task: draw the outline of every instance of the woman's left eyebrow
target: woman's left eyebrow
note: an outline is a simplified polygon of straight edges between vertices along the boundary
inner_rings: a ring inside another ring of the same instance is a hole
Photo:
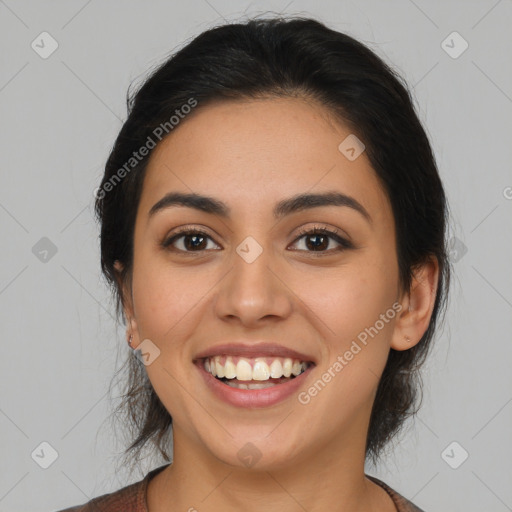
[[[309,193],[299,194],[280,201],[276,204],[273,210],[274,218],[278,220],[293,213],[316,207],[329,206],[348,207],[358,212],[365,218],[368,223],[372,224],[372,218],[366,209],[354,197],[335,191],[337,192],[315,193]],[[201,211],[205,213],[217,215],[224,218],[229,218],[231,214],[231,210],[229,206],[220,200],[215,198],[194,193],[170,192],[153,205],[148,214],[148,222],[158,212],[174,206],[179,206],[191,208]]]

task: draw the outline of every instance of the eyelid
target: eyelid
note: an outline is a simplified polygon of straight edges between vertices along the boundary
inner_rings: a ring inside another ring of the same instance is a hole
[[[174,232],[169,235],[165,235],[160,245],[165,249],[169,249],[174,241],[180,238],[189,234],[194,234],[201,235],[210,239],[217,245],[219,245],[214,239],[214,238],[205,228],[199,227],[192,225],[186,225],[178,227]],[[193,254],[191,253],[195,252],[206,252],[204,251],[188,251],[176,250],[176,252]]]
[[[351,237],[345,231],[340,228],[336,227],[326,224],[318,223],[314,223],[314,225],[312,226],[303,227],[299,228],[298,234],[295,239],[296,242],[297,238],[309,234],[315,233],[325,234],[333,238],[339,238],[348,244],[353,245]]]
[[[350,238],[343,230],[324,224],[317,223],[313,226],[305,227],[301,227],[291,244],[296,244],[299,240],[308,235],[322,234],[333,240],[338,244],[337,248],[331,249],[324,251],[311,251],[294,249],[295,252],[305,253],[321,255],[329,255],[349,249],[355,248]],[[184,236],[191,235],[201,235],[212,240],[217,246],[218,244],[205,228],[199,227],[192,225],[185,225],[180,227],[170,235],[166,235],[160,245],[165,249],[172,250],[177,253],[186,254],[190,254],[208,252],[212,250],[186,251],[179,249],[169,249],[176,240]]]

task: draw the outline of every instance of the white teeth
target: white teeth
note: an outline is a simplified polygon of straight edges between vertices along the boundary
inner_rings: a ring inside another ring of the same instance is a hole
[[[290,376],[292,372],[292,368],[293,364],[291,359],[290,358],[286,358],[284,361],[283,366],[283,375],[286,377],[290,377]]]
[[[265,361],[259,358],[256,358],[254,366],[252,370],[252,380],[257,380],[261,381],[268,380],[270,373],[269,367]]]
[[[298,361],[294,361],[292,368],[292,372],[294,376],[296,376],[300,375],[301,372],[302,374],[302,367],[300,362]]]
[[[281,362],[277,359],[275,359],[272,363],[270,367],[270,376],[273,378],[280,378],[283,374],[283,368]]]
[[[241,359],[237,362],[236,370],[237,380],[250,381],[253,377],[252,372],[253,374],[252,368],[250,364],[247,360]]]
[[[281,358],[259,357],[250,360],[242,357],[222,356],[216,356],[204,359],[204,367],[207,372],[218,378],[235,379],[239,381],[266,381],[271,378],[276,378],[298,376],[308,368],[308,363],[290,358]]]
[[[231,358],[231,357],[228,356],[225,363],[224,368],[225,378],[230,379],[236,378],[237,373],[236,372],[236,368]]]
[[[216,376],[217,375],[216,370],[215,360],[208,360],[208,358],[205,362],[205,370],[209,372],[214,376]],[[208,363],[208,367],[207,369],[206,363]]]
[[[220,356],[216,356],[214,360],[215,360],[216,375],[218,378],[222,378],[225,376],[224,367],[220,362]]]

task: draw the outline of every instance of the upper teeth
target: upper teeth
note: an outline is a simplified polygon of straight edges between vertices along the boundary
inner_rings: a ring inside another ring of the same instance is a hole
[[[309,363],[289,358],[275,358],[259,357],[251,359],[241,357],[221,356],[216,356],[204,359],[204,367],[206,371],[219,378],[235,379],[247,381],[254,380],[264,381],[270,378],[290,377],[292,375],[297,376],[307,369]]]

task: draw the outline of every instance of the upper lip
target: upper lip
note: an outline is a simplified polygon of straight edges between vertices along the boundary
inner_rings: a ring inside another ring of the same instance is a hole
[[[211,357],[218,355],[227,355],[240,356],[249,358],[262,357],[279,357],[297,359],[301,361],[316,363],[315,358],[311,356],[283,346],[273,343],[262,342],[258,343],[227,343],[215,345],[197,354],[194,359],[199,359]]]

